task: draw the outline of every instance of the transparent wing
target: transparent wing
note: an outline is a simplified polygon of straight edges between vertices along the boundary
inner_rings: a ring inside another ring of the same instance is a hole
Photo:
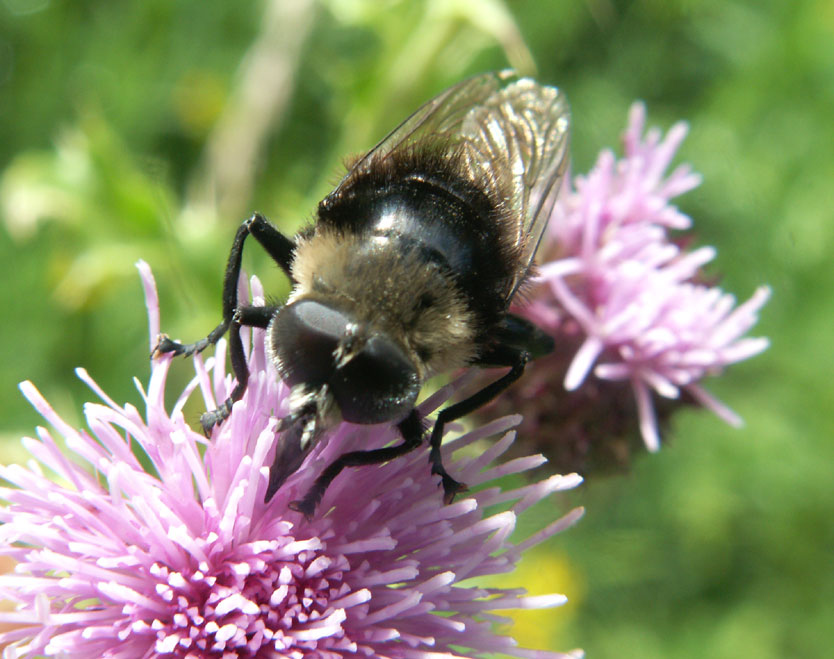
[[[516,243],[521,249],[520,268],[509,295],[513,295],[524,279],[530,267],[559,192],[568,163],[569,109],[565,96],[558,88],[542,86],[527,78],[513,80],[467,114],[461,127],[461,136],[464,141],[464,154],[473,180],[489,182],[503,195],[516,220]]]
[[[348,180],[353,173],[405,146],[430,136],[444,136],[451,147],[461,146],[470,177],[500,196],[516,220],[515,239],[521,251],[520,267],[509,291],[509,298],[513,295],[527,274],[559,191],[568,161],[569,109],[565,95],[557,88],[540,85],[529,78],[518,78],[511,70],[474,76],[446,90],[423,105],[355,163],[343,181]]]
[[[383,158],[400,147],[418,141],[425,136],[444,135],[454,138],[460,134],[464,119],[473,108],[484,103],[506,85],[508,81],[517,79],[512,71],[508,71],[486,73],[465,80],[447,89],[421,106],[360,159],[355,162],[343,181],[348,180],[354,171],[364,169],[371,159]]]

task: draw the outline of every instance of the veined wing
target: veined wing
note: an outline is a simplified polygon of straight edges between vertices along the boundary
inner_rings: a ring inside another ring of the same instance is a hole
[[[528,78],[518,78],[511,70],[483,74],[467,79],[448,89],[424,104],[356,162],[333,194],[337,194],[342,185],[356,173],[400,149],[422,141],[440,138],[451,147],[460,146],[469,177],[502,199],[516,222],[514,235],[521,252],[518,272],[508,292],[508,299],[515,293],[529,270],[559,191],[568,164],[569,108],[564,94],[555,87],[543,86]]]
[[[473,180],[488,181],[503,195],[517,222],[515,237],[521,251],[520,270],[510,292],[511,298],[529,270],[558,194],[568,165],[569,109],[565,96],[557,88],[540,85],[528,78],[514,80],[468,112],[461,127],[461,136],[464,141],[464,154]]]

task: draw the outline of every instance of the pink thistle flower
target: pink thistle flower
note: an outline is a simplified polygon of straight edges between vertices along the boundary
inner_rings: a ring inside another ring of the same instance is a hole
[[[595,399],[604,383],[589,384],[590,373],[600,381],[629,383],[636,403],[640,432],[646,447],[653,452],[661,446],[653,394],[675,401],[682,395],[714,411],[727,422],[738,426],[742,419],[704,390],[700,380],[767,349],[768,339],[745,337],[771,292],[761,286],[750,299],[736,308],[734,297],[715,287],[702,284],[701,268],[715,257],[715,248],[703,247],[688,253],[669,238],[669,230],[690,229],[692,221],[669,201],[700,184],[700,177],[683,164],[667,175],[666,171],[687,130],[685,123],[675,124],[664,138],[656,128],[644,134],[645,108],[641,103],[633,104],[624,138],[624,157],[618,160],[610,150],[603,150],[592,170],[564,188],[554,209],[540,254],[539,285],[532,291],[530,304],[517,310],[557,338],[557,363],[543,361],[541,368],[565,367],[564,388],[573,393],[590,386]],[[598,406],[594,410],[597,419],[608,411]],[[514,408],[525,413],[532,412],[528,406]],[[622,399],[613,404],[620,412]]]
[[[544,461],[539,455],[490,466],[509,446],[518,417],[505,417],[457,438],[447,446],[451,470],[479,490],[470,497],[445,507],[423,450],[383,465],[346,470],[332,483],[312,521],[289,509],[287,504],[306,490],[322,467],[343,451],[380,446],[395,439],[392,428],[343,425],[316,448],[267,505],[263,502],[275,439],[276,418],[286,409],[288,391],[265,358],[262,331],[256,330],[248,357],[252,375],[246,394],[209,442],[186,424],[182,411],[187,398],[199,388],[209,407],[226,397],[233,381],[224,369],[224,345],[220,343],[213,364],[195,359],[197,375],[168,411],[164,402],[170,356],[154,361],[147,390],[138,384],[146,410],[116,404],[80,368],[78,374],[103,401],[84,406],[88,430],[76,430],[60,418],[29,381],[20,385],[25,396],[67,444],[64,451],[48,429],[38,428],[38,439],[23,440],[34,458],[29,466],[0,466],[0,476],[15,487],[1,488],[0,552],[17,560],[16,572],[0,576],[0,594],[18,605],[16,611],[0,613],[0,621],[16,627],[0,635],[8,656],[56,655],[76,658],[197,657],[458,657],[500,652],[521,657],[580,657],[521,649],[495,629],[498,609],[553,607],[566,601],[563,595],[527,596],[523,590],[478,587],[480,577],[511,571],[523,551],[571,525],[583,512],[577,508],[525,540],[510,542],[518,514],[550,494],[576,486],[581,480],[575,473],[504,491],[490,480],[527,471]],[[150,318],[151,342],[159,332],[159,311],[154,282],[147,264],[140,264]],[[504,435],[483,453],[465,458],[453,454],[483,437]],[[451,393],[449,386],[424,403],[423,413],[438,407]],[[255,301],[263,298],[258,282],[252,280]],[[59,475],[60,484],[47,478],[44,468]]]

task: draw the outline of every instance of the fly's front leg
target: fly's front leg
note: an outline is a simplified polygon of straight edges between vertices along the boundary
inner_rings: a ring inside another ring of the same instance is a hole
[[[229,397],[217,408],[201,415],[200,422],[205,434],[208,435],[213,427],[227,418],[231,412],[233,404],[242,397],[248,382],[249,373],[245,358],[245,353],[239,330],[241,326],[261,328],[266,328],[278,308],[274,306],[262,306],[240,305],[234,312],[229,336],[231,365],[236,379],[236,384]]]
[[[213,426],[228,417],[233,403],[241,398],[246,388],[249,374],[240,333],[241,325],[265,327],[264,320],[267,311],[261,313],[253,311],[254,307],[238,305],[238,283],[240,275],[243,248],[246,237],[251,234],[286,273],[290,275],[294,246],[293,241],[282,234],[260,214],[255,214],[240,226],[235,236],[227,264],[223,284],[222,305],[223,321],[203,339],[191,344],[183,344],[173,341],[165,335],[161,335],[153,354],[173,353],[179,355],[192,355],[215,343],[230,330],[230,355],[232,367],[237,383],[228,399],[217,408],[204,414],[200,422],[207,435]]]
[[[160,336],[153,354],[173,353],[177,355],[189,356],[203,351],[208,345],[213,345],[226,334],[232,322],[234,311],[237,305],[237,287],[240,274],[243,246],[246,238],[249,233],[249,224],[250,220],[246,220],[238,230],[234,239],[227,264],[224,278],[222,300],[222,322],[203,339],[190,344],[184,344],[173,341],[165,334]]]

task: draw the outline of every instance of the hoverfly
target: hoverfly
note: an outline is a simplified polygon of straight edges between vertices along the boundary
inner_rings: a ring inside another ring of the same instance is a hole
[[[229,332],[231,363],[237,382],[229,398],[200,419],[206,432],[225,419],[244,393],[249,375],[239,331],[241,326],[265,328],[268,354],[291,389],[289,413],[282,421],[266,495],[267,502],[298,467],[326,430],[342,420],[360,424],[395,423],[403,439],[395,446],[346,453],[325,468],[305,496],[291,505],[310,517],[328,486],[343,468],[385,462],[415,449],[424,439],[424,424],[414,404],[427,377],[466,366],[506,366],[509,372],[471,396],[440,411],[430,436],[431,473],[440,476],[447,504],[465,487],[444,470],[440,449],[444,425],[484,405],[521,376],[528,360],[552,350],[552,339],[530,323],[508,311],[513,298],[531,274],[534,257],[568,164],[569,109],[562,91],[507,72],[482,74],[457,84],[423,105],[366,154],[355,160],[340,183],[319,205],[315,222],[290,239],[257,213],[237,230],[226,269],[222,296],[223,321],[204,339],[192,344],[179,344],[162,335],[155,351],[189,355],[202,350]],[[244,241],[251,234],[292,280],[293,289],[285,305],[255,306],[239,303],[237,291]]]

